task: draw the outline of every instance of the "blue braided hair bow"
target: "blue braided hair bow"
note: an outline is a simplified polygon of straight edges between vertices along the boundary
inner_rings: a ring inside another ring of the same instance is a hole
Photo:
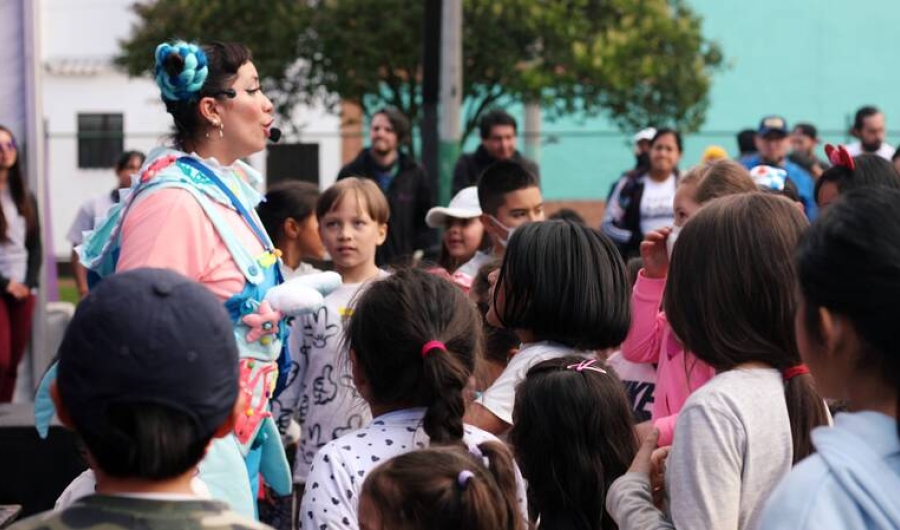
[[[191,101],[196,99],[208,75],[207,58],[202,49],[197,45],[181,41],[177,41],[170,43],[162,43],[155,50],[155,80],[160,89],[164,100],[173,101]],[[176,75],[169,75],[164,66],[166,59],[173,53],[180,55],[185,63],[181,72]]]

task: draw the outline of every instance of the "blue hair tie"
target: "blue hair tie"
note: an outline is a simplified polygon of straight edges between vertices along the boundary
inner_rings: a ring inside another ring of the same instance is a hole
[[[202,49],[197,45],[180,41],[176,41],[172,43],[162,43],[155,50],[155,80],[161,91],[163,99],[169,101],[191,101],[197,98],[208,75],[207,58]],[[173,53],[177,54],[183,59],[184,65],[182,71],[176,75],[169,75],[164,66],[166,59]]]

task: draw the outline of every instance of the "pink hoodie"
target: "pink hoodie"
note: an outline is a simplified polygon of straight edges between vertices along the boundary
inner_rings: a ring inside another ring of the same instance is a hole
[[[684,348],[672,332],[664,313],[659,310],[666,282],[665,278],[659,279],[647,278],[641,269],[632,291],[632,325],[620,351],[628,361],[640,363],[652,363],[657,365],[657,382],[652,410],[652,422],[660,431],[659,446],[671,445],[678,413],[691,393],[716,375],[714,369],[698,359]]]

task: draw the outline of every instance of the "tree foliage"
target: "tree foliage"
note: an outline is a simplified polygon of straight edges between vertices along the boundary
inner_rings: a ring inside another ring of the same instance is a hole
[[[650,124],[675,126],[690,132],[703,125],[712,76],[723,60],[719,46],[703,38],[700,18],[681,0],[464,0],[463,57],[464,136],[470,134],[484,109],[519,102],[540,102],[548,117],[608,115],[622,130],[633,130]],[[131,37],[122,44],[121,63],[135,76],[152,68],[152,51],[157,43],[176,35],[197,40],[233,40],[245,43],[254,51],[254,61],[270,87],[275,88],[279,111],[286,116],[296,102],[323,103],[334,109],[341,99],[356,102],[368,113],[382,106],[397,106],[416,123],[421,110],[423,0],[321,0],[315,3],[296,0],[268,0],[262,4],[248,0],[195,1],[189,0],[160,0],[134,6],[139,19]]]

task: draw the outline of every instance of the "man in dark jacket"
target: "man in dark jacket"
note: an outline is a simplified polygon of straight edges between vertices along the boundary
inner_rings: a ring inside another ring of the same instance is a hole
[[[495,109],[484,114],[479,122],[481,144],[474,153],[461,155],[454,169],[453,188],[454,195],[464,188],[477,185],[478,179],[482,172],[489,166],[495,162],[503,160],[511,160],[518,163],[539,179],[539,168],[535,162],[521,155],[516,148],[517,121],[503,110]]]
[[[425,225],[425,217],[429,209],[435,206],[433,192],[425,169],[398,147],[408,144],[410,129],[409,122],[403,114],[393,109],[382,109],[372,116],[370,128],[370,147],[362,150],[359,155],[339,172],[338,179],[353,177],[369,178],[377,183],[387,198],[390,208],[390,217],[386,242],[377,250],[376,261],[379,266],[404,264],[410,262],[415,251],[428,249],[435,244],[437,233]]]

